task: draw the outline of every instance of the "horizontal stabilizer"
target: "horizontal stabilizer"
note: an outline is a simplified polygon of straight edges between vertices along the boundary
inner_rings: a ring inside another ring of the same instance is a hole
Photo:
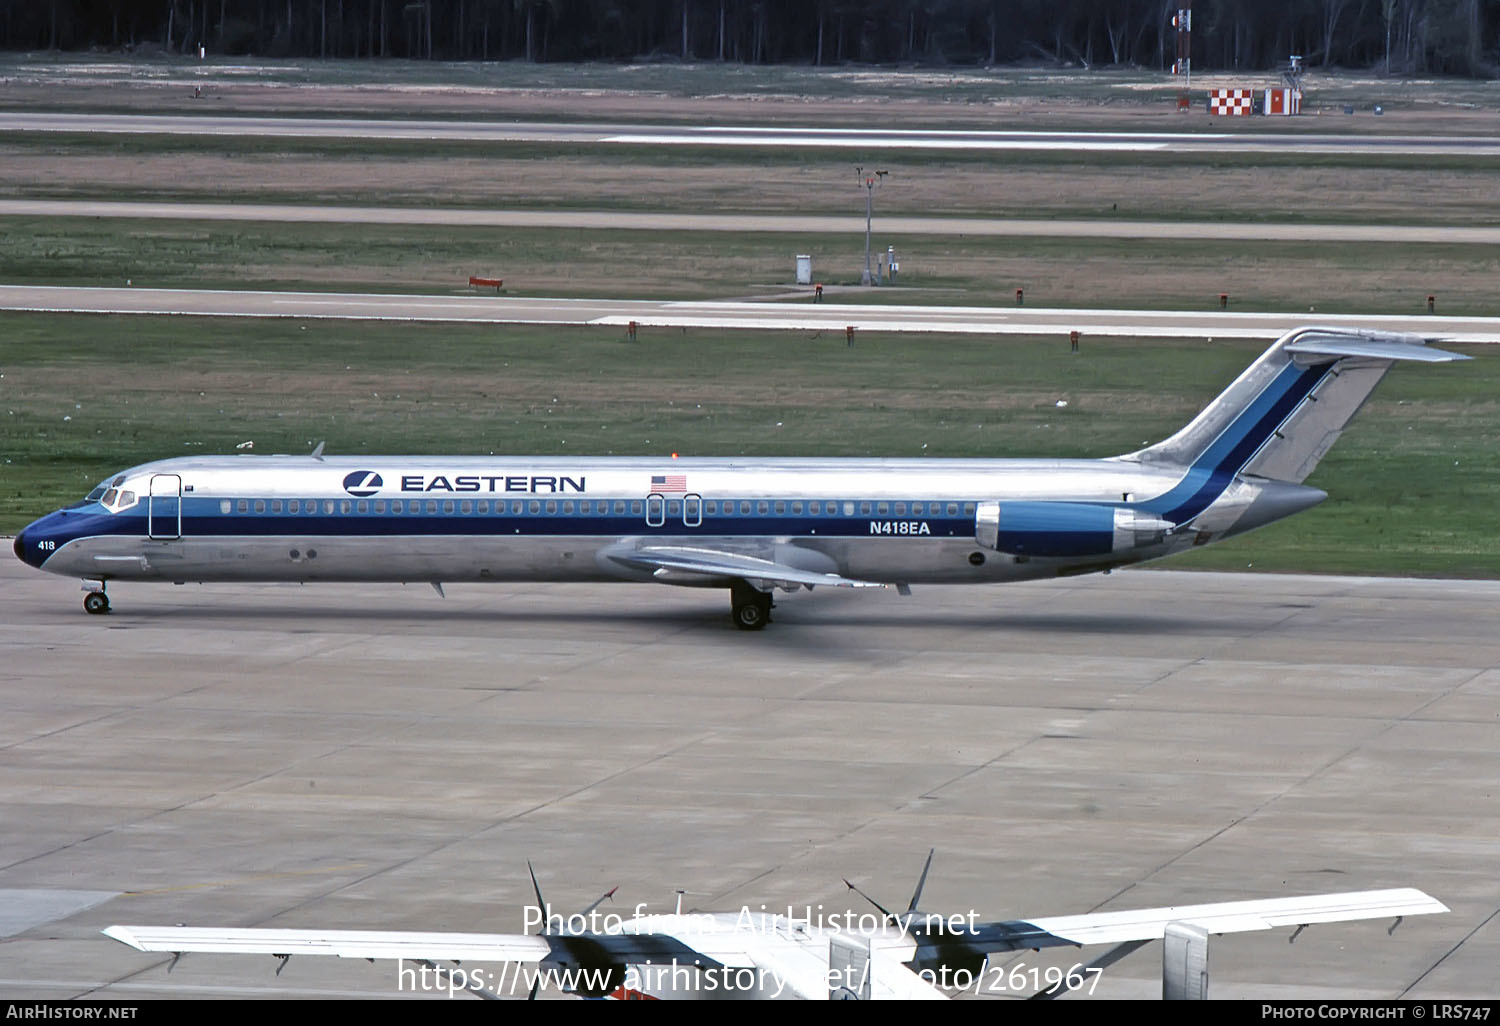
[[[1384,338],[1362,338],[1339,336],[1312,335],[1284,346],[1284,352],[1324,356],[1332,358],[1363,357],[1386,360],[1407,360],[1432,363],[1470,360],[1469,356],[1430,348],[1418,337],[1391,336]]]

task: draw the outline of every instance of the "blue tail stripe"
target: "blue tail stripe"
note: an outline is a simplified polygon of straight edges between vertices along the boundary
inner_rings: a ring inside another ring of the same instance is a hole
[[[1199,515],[1226,489],[1246,463],[1322,379],[1333,363],[1325,363],[1303,368],[1289,362],[1191,466],[1184,478],[1171,490],[1141,504],[1140,508],[1182,524]]]

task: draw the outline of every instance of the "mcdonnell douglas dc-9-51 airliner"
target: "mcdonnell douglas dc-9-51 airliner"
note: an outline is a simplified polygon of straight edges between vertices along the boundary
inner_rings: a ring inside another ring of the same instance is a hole
[[[632,581],[730,589],[734,624],[753,631],[769,622],[772,591],[829,586],[853,588],[1010,581],[1107,571],[1233,536],[1311,507],[1327,495],[1302,483],[1395,361],[1442,362],[1468,358],[1430,348],[1421,337],[1370,331],[1303,327],[1281,337],[1188,425],[1162,442],[1129,454],[1095,460],[466,457],[353,457],[240,455],[167,459],[114,474],[77,503],[30,523],[14,540],[15,554],[35,568],[84,578],[88,613],[107,613],[109,580],[427,582],[498,581]]]

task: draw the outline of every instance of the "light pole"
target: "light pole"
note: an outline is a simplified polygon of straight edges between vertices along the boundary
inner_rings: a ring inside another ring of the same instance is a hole
[[[865,248],[865,264],[861,283],[864,287],[872,284],[871,257],[871,229],[873,202],[873,191],[880,180],[890,172],[883,170],[877,170],[866,174],[862,166],[857,166],[856,170],[862,181],[867,191],[867,216]]]

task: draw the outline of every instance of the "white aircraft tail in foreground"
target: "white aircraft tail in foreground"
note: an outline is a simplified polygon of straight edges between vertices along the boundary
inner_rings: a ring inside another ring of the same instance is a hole
[[[15,553],[32,567],[84,578],[88,612],[107,613],[110,580],[426,582],[565,581],[631,581],[729,589],[735,625],[756,630],[768,623],[774,590],[894,587],[904,593],[911,584],[999,582],[1089,573],[1155,559],[1259,527],[1319,503],[1326,493],[1302,484],[1387,371],[1398,361],[1441,362],[1468,358],[1432,349],[1421,337],[1331,328],[1302,328],[1284,335],[1183,429],[1161,443],[1118,457],[1091,460],[502,457],[346,457],[241,455],[167,459],[113,474],[80,502],[30,523],[14,540]]]
[[[557,923],[555,931],[538,934],[487,934],[115,925],[103,932],[141,951],[173,954],[200,953],[262,954],[284,961],[297,954],[398,961],[397,988],[451,993],[469,991],[480,997],[533,996],[543,987],[588,997],[679,998],[940,999],[964,993],[1016,993],[1014,966],[991,965],[991,957],[1029,949],[1113,945],[1094,959],[1020,977],[1041,998],[1095,986],[1104,968],[1150,941],[1165,940],[1163,996],[1207,997],[1207,939],[1212,935],[1371,919],[1394,919],[1449,911],[1443,904],[1415,888],[1347,892],[980,923],[975,916],[944,916],[918,911],[921,883],[906,912],[869,914],[809,913],[808,919],[759,911],[591,917],[599,903],[578,917],[553,917],[538,893],[537,921]],[[528,973],[476,967],[524,963]]]

